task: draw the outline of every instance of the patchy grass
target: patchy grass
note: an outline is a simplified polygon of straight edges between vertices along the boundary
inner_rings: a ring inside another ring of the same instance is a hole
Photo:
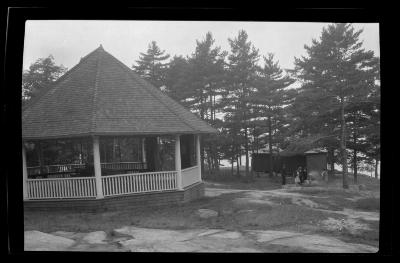
[[[215,197],[205,197],[184,205],[174,205],[155,208],[128,210],[114,212],[92,213],[50,212],[43,213],[35,212],[25,212],[25,230],[37,230],[47,232],[51,232],[60,230],[64,231],[83,232],[102,230],[108,232],[125,225],[132,225],[140,227],[171,229],[219,228],[229,230],[254,229],[269,229],[280,228],[283,226],[301,224],[336,216],[326,213],[290,204],[273,207],[267,204],[238,203],[233,201],[237,198],[243,197],[245,193],[236,193],[232,194],[225,194]],[[198,209],[211,209],[219,212],[217,217],[205,219],[200,218],[196,213]]]
[[[281,177],[254,177],[250,178],[233,176],[229,175],[212,175],[203,180],[207,183],[207,187],[214,188],[238,189],[245,190],[270,190],[283,188],[282,187]]]
[[[363,196],[366,191],[352,191],[344,190],[333,184],[326,187],[304,187],[300,189],[292,189],[287,191],[301,194],[311,201],[326,207],[326,209],[317,210],[303,205],[293,204],[292,198],[285,196],[272,196],[265,200],[261,198],[259,202],[238,202],[238,200],[248,198],[247,192],[226,193],[215,197],[204,197],[186,204],[98,213],[48,212],[44,213],[38,212],[28,212],[24,214],[25,223],[24,230],[37,230],[49,233],[55,231],[88,232],[102,230],[110,234],[117,228],[131,225],[139,227],[166,229],[186,229],[215,228],[235,231],[248,230],[271,230],[294,231],[302,233],[318,233],[337,237],[344,241],[377,245],[379,237],[379,221],[361,221],[370,226],[371,230],[363,230],[353,234],[345,229],[339,231],[327,230],[320,225],[321,221],[330,218],[339,220],[346,219],[345,215],[334,213],[334,211],[341,211],[345,208],[364,211],[379,211],[379,198]],[[245,182],[238,178],[232,181],[207,180],[207,187],[250,190],[268,190],[281,188],[280,178],[256,177],[250,182]],[[198,209],[211,209],[218,212],[218,216],[206,219],[200,218],[197,214]],[[366,186],[379,194],[379,181],[373,180]]]
[[[355,201],[355,206],[354,206],[356,209],[368,211],[379,211],[380,209],[380,199],[371,197],[369,198],[365,198]]]
[[[332,236],[340,239],[345,242],[358,243],[365,244],[373,246],[379,246],[379,221],[370,221],[359,219],[359,222],[362,223],[368,224],[371,229],[369,230],[350,231],[349,229],[345,228],[338,230],[318,229],[319,233]]]

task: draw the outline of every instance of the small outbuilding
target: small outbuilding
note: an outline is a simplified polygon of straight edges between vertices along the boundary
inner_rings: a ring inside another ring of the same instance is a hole
[[[96,209],[116,207],[155,205],[187,201],[201,196],[204,192],[201,176],[200,153],[200,135],[218,132],[205,122],[146,81],[142,79],[129,68],[106,51],[101,46],[85,57],[52,85],[43,91],[27,105],[22,114],[23,189],[25,207],[34,209],[79,208]]]
[[[301,152],[283,151],[277,154],[273,154],[273,172],[279,173],[285,164],[287,175],[294,175],[296,170],[299,166],[307,168],[308,174],[320,174],[322,170],[327,168],[327,152],[323,150],[319,149],[314,149],[310,150]],[[258,172],[264,172],[268,173],[270,168],[270,162],[269,153],[257,153],[252,155],[252,167],[253,171]]]

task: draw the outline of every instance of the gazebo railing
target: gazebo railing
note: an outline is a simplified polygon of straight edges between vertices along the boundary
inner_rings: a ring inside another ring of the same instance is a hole
[[[157,172],[133,173],[103,176],[101,177],[103,196],[116,196],[128,194],[139,193],[153,192],[171,190],[178,190],[178,175],[177,171],[161,171]],[[39,199],[76,198],[93,198],[97,196],[96,185],[96,177],[72,177],[70,178],[57,178],[35,179],[27,179],[27,189],[28,199],[34,200]],[[199,167],[195,166],[181,170],[182,187],[186,187],[199,181]]]
[[[173,190],[177,189],[177,171],[162,171],[160,172],[136,173],[129,174],[115,175],[110,176],[102,177],[103,192],[104,196],[111,196],[135,193],[151,192],[158,191]]]
[[[194,166],[184,169],[183,168],[181,172],[182,174],[182,187],[185,187],[193,184],[200,181],[199,178],[199,168],[198,166]]]
[[[96,192],[95,177],[79,177],[75,178],[66,178],[44,179],[27,179],[28,199],[43,199],[66,198],[79,198],[96,197]]]

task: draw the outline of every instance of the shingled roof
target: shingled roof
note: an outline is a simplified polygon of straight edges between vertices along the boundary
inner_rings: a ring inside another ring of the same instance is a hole
[[[22,138],[27,139],[44,139],[96,135],[121,135],[162,134],[213,133],[217,131],[205,122],[158,89],[142,79],[129,68],[106,51],[101,46],[82,59],[79,63],[66,73],[50,87],[39,95],[36,99],[31,101],[22,114]]]

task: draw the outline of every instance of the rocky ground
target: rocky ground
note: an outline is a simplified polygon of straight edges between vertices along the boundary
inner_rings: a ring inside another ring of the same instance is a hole
[[[76,220],[75,225],[81,224],[79,229],[58,223],[63,215],[52,215],[45,218],[38,215],[26,215],[25,238],[25,250],[34,251],[60,251],[171,252],[310,252],[369,253],[378,251],[379,206],[371,206],[379,197],[379,191],[368,189],[360,189],[354,185],[346,191],[335,186],[317,185],[310,187],[299,187],[292,185],[276,189],[264,190],[235,189],[216,183],[206,183],[206,198],[181,206],[171,207],[138,213],[130,212],[88,216],[87,215],[71,216],[69,218],[82,218],[82,222]],[[44,221],[42,225],[32,223],[35,219]],[[91,227],[82,228],[85,219]]]

